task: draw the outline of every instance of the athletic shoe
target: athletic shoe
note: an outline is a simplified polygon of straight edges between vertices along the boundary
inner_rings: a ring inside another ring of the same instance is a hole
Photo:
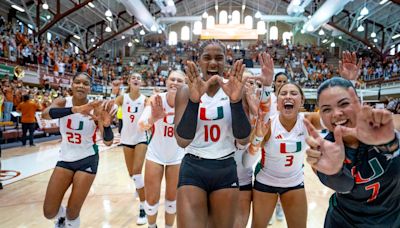
[[[273,218],[271,217],[269,221],[268,225],[272,225],[273,223]]]
[[[55,228],[64,228],[65,226],[65,217],[61,217],[56,221],[55,226]]]
[[[275,215],[277,220],[279,221],[283,221],[284,219],[284,213],[282,207],[280,203],[279,202],[276,206],[276,208]]]
[[[147,223],[147,217],[144,209],[140,209],[139,215],[136,222],[137,225],[143,225]]]

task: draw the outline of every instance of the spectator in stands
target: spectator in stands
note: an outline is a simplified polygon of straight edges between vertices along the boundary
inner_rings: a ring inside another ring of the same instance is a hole
[[[41,110],[41,105],[32,100],[30,100],[30,96],[29,94],[25,94],[24,96],[23,94],[23,102],[18,105],[17,110],[21,112],[22,133],[23,133],[22,138],[22,145],[25,146],[26,144],[27,132],[29,129],[29,138],[30,146],[35,146],[34,142],[33,142],[35,126],[36,124],[35,113],[37,110]]]
[[[4,104],[3,102],[4,107],[3,116],[3,121],[10,121],[11,119],[11,112],[13,108],[13,91],[11,86],[8,80],[8,74],[6,74],[5,78],[7,79],[3,81],[2,90],[3,93],[5,98],[4,99]]]

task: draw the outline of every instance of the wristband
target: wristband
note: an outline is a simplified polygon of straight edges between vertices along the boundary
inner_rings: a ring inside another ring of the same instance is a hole
[[[268,101],[268,99],[273,91],[272,87],[270,86],[263,86],[262,92],[261,93],[261,97],[260,101],[264,103]]]
[[[256,136],[255,136],[252,142],[252,145],[256,145],[255,146],[259,144],[263,141],[264,137]]]

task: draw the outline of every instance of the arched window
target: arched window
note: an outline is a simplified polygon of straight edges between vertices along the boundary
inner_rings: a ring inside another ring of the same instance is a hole
[[[240,12],[236,10],[232,12],[232,24],[240,24]]]
[[[292,36],[291,34],[293,33],[289,32],[284,32],[282,35],[283,45],[288,45],[288,41],[290,41]]]
[[[182,40],[186,41],[190,39],[190,30],[188,26],[183,26],[181,30],[181,40]]]
[[[265,22],[263,21],[258,21],[257,24],[257,34],[260,35],[264,35],[266,32],[265,26]]]
[[[202,30],[202,22],[200,21],[196,21],[194,24],[193,34],[198,35],[200,35]]]
[[[253,17],[249,15],[247,16],[246,16],[244,20],[245,26],[245,27],[249,29],[253,29]]]
[[[278,28],[276,26],[272,26],[270,29],[270,40],[278,40]]]
[[[228,20],[228,16],[227,11],[223,10],[219,13],[219,24],[227,24]]]
[[[168,43],[170,45],[176,45],[177,43],[177,33],[173,31],[172,30],[169,34],[169,38]]]
[[[215,20],[214,16],[208,16],[207,21],[206,29],[207,27],[207,29],[212,28],[213,28],[215,24]]]

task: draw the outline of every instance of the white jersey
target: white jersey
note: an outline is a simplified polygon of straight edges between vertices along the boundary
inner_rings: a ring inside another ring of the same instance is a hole
[[[195,137],[191,143],[185,148],[185,152],[207,159],[215,159],[224,157],[237,150],[234,144],[234,139],[232,127],[232,121],[230,103],[229,97],[225,94],[221,88],[220,88],[213,98],[205,94],[201,97],[201,101],[199,107],[199,112]]]
[[[296,123],[292,130],[289,132],[283,127],[279,119],[279,115],[271,116],[271,136],[262,149],[262,154],[261,163],[263,167],[256,177],[257,181],[263,184],[275,187],[293,187],[301,184],[304,180],[303,166],[304,154],[306,147],[305,140],[308,134],[305,126],[303,122],[304,116],[303,114],[298,114]]]
[[[96,131],[97,127],[94,121],[90,120],[90,116],[85,116],[79,113],[74,114],[70,115],[60,118],[59,121],[60,132],[62,136],[62,139],[60,151],[60,161],[72,162],[80,160],[98,153],[98,147],[96,144]],[[72,97],[66,97],[66,102],[65,107],[73,107]]]
[[[247,185],[252,184],[253,170],[253,168],[248,168],[244,167],[243,162],[243,157],[244,153],[249,153],[245,151],[247,150],[237,150],[234,157],[237,165],[237,173],[239,184],[239,186],[243,186]]]
[[[268,114],[265,117],[265,121],[268,121],[270,118],[271,117],[276,115],[280,112],[277,109],[277,98],[274,92],[271,92],[270,95],[271,102],[270,106],[270,110]]]
[[[121,133],[121,143],[128,145],[135,145],[141,142],[147,142],[147,132],[140,129],[138,123],[140,117],[144,109],[146,97],[141,94],[137,99],[133,100],[130,97],[128,92],[123,95],[122,114],[122,119],[123,123]]]
[[[174,136],[174,108],[169,105],[166,97],[166,93],[160,93],[159,96],[161,97],[164,110],[168,115],[154,123],[152,137],[147,150],[146,159],[150,160],[159,164],[166,165],[171,165],[180,164],[182,159],[184,155],[184,148],[179,147]],[[150,116],[143,116],[142,120],[148,119]],[[151,110],[150,112],[146,110],[144,113],[148,113],[151,115]],[[151,106],[147,106],[146,109],[151,109]]]

